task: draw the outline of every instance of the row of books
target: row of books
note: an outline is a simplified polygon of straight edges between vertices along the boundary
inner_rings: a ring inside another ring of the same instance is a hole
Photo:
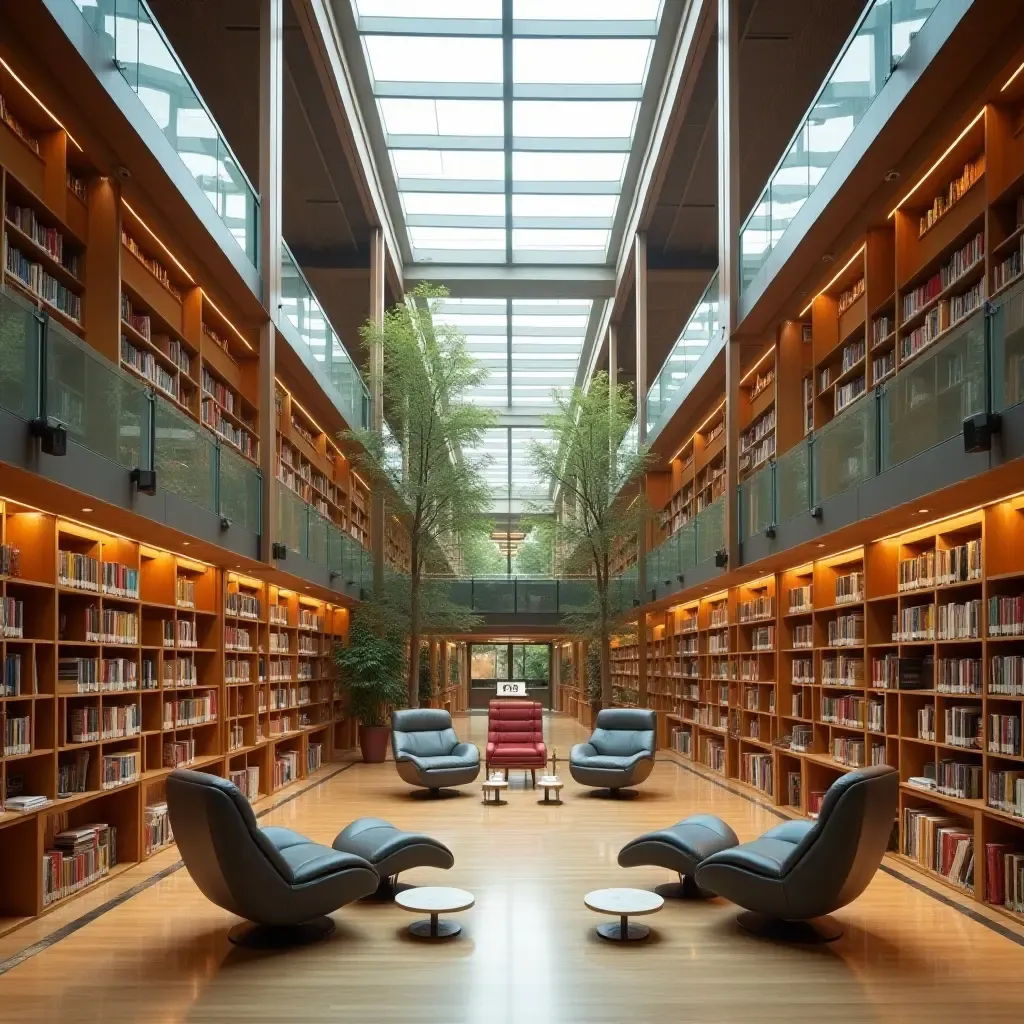
[[[990,663],[990,670],[989,693],[1004,696],[1024,696],[1024,656],[1014,655],[994,655]]]
[[[31,292],[51,305],[77,323],[81,323],[81,297],[67,287],[46,271],[42,264],[32,261],[17,248],[11,245],[5,232],[4,236],[5,266],[8,273],[17,279]]]
[[[814,674],[813,659],[807,658],[795,658],[792,659],[791,679],[794,684],[801,685],[810,685],[814,683]]]
[[[80,275],[80,259],[78,254],[65,246],[65,240],[62,232],[39,221],[32,207],[20,207],[12,202],[7,202],[5,209],[6,219],[31,238],[38,246],[44,250],[70,274],[77,279]]]
[[[831,751],[833,759],[838,763],[851,767],[861,767],[866,765],[866,745],[863,739],[845,736],[832,736]]]
[[[163,752],[163,767],[175,769],[187,765],[195,759],[196,749],[196,741],[191,738],[188,739],[178,739],[164,743]]]
[[[235,402],[236,396],[232,389],[223,384],[204,367],[201,376],[201,384],[204,394],[209,396],[230,415],[237,415]]]
[[[137,750],[115,754],[103,755],[102,762],[101,788],[107,791],[139,780],[141,769],[141,755]]]
[[[259,598],[239,591],[227,593],[225,600],[225,611],[227,615],[258,621],[260,617],[261,603]]]
[[[12,597],[6,596],[0,599],[0,638],[19,639],[24,636],[24,613],[23,602]]]
[[[58,554],[58,584],[65,587],[91,591],[128,599],[139,599],[139,570],[118,563],[103,562],[91,556],[60,550]]]
[[[150,315],[143,313],[136,313],[127,294],[122,291],[121,298],[121,320],[148,341],[152,339],[151,320]]]
[[[944,716],[945,733],[944,740],[947,744],[970,749],[982,749],[982,737],[983,715],[979,706],[957,706],[945,709]]]
[[[960,175],[948,183],[944,192],[936,196],[928,210],[919,216],[919,234],[922,235],[947,213],[950,209],[985,172],[985,156],[983,152],[974,160],[966,163]]]
[[[137,645],[139,641],[138,622],[138,613],[108,608],[101,609],[96,605],[90,605],[83,609],[85,636],[86,641],[113,645],[130,646]]]
[[[775,407],[774,406],[766,412],[746,431],[741,434],[740,443],[740,455],[746,452],[764,437],[774,430],[776,423]]]
[[[145,811],[144,837],[146,854],[148,857],[163,847],[173,842],[173,832],[166,802],[146,806]]]
[[[259,766],[248,766],[248,767],[236,770],[231,770],[228,775],[229,781],[240,790],[250,803],[255,801],[259,795],[260,771]]]
[[[257,456],[257,444],[253,435],[248,431],[236,425],[227,419],[218,405],[211,398],[203,398],[201,405],[202,422],[240,451],[245,456],[250,459],[255,460]]]
[[[828,622],[828,646],[862,646],[865,638],[864,623],[864,616],[862,611],[840,615]]]
[[[1019,715],[999,714],[988,714],[987,750],[992,753],[1016,756],[1021,756],[1021,720]]]
[[[813,647],[813,624],[802,624],[793,626],[793,647],[799,649],[808,649]]]
[[[122,243],[171,294],[180,302],[183,296],[181,290],[173,283],[167,270],[161,262],[155,258],[147,255],[132,236],[122,229],[121,236]]]
[[[982,604],[981,599],[972,599],[961,604],[951,603],[939,606],[937,610],[937,635],[939,639],[977,639],[981,632]]]
[[[851,381],[837,387],[834,394],[834,414],[838,415],[842,411],[854,401],[866,392],[866,377],[862,374]]]
[[[164,687],[174,688],[193,687],[198,684],[198,676],[196,664],[192,656],[175,658],[173,662],[164,661]]]
[[[937,585],[947,585],[980,579],[982,574],[982,553],[981,542],[979,538],[947,549],[937,549],[936,556],[935,576]]]
[[[38,139],[23,126],[11,111],[6,102],[4,96],[0,93],[0,119],[16,134],[38,155],[40,148]]]
[[[47,850],[42,856],[42,873],[43,905],[48,906],[81,890],[106,876],[117,863],[117,849],[116,828],[105,824],[91,824],[61,831],[53,838],[53,849]]]
[[[822,695],[821,702],[821,721],[833,724],[862,729],[867,728],[867,715],[868,701],[859,696],[851,696],[835,697]],[[878,701],[871,702],[880,705],[884,716],[884,702]]]
[[[982,691],[983,670],[980,658],[949,658],[939,658],[935,666],[934,681],[936,690],[945,693],[971,695],[980,695]]]
[[[989,903],[1017,913],[1024,913],[1024,855],[1011,844],[1001,843],[985,843],[986,868],[985,875],[985,900]]]
[[[773,755],[765,754],[742,752],[740,756],[740,777],[742,781],[769,795],[774,794],[774,782]]]
[[[865,279],[862,277],[849,287],[843,291],[839,297],[837,304],[837,315],[840,316],[856,302],[865,291]]]
[[[228,752],[240,749],[245,745],[244,728],[240,722],[229,722],[228,729]]]
[[[120,356],[122,363],[129,367],[149,381],[156,388],[177,401],[181,402],[181,392],[178,376],[170,372],[158,361],[152,352],[140,350],[127,339],[123,334],[121,340]]]
[[[935,571],[936,553],[934,549],[930,549],[916,556],[901,560],[898,565],[898,583],[897,588],[900,593],[925,588],[933,588],[935,584]]]
[[[724,741],[715,737],[701,736],[701,744],[700,757],[701,763],[713,771],[724,774],[726,766],[726,751]]]
[[[118,739],[138,735],[141,731],[141,716],[139,706],[135,704],[130,705],[108,706],[101,708],[93,706],[76,707],[69,710],[67,720],[67,728],[70,743],[91,743],[109,739]]]
[[[1024,635],[1024,596],[993,596],[988,599],[988,636],[1009,636]]]
[[[289,650],[289,637],[287,633],[274,632],[270,632],[269,637],[269,650],[273,653],[287,653]]]
[[[177,576],[175,587],[175,600],[178,607],[186,609],[195,609],[195,582],[184,576]]]
[[[329,653],[329,647],[322,651],[317,640],[312,637],[299,635],[298,640],[297,653],[301,656],[318,656],[322,653]]]
[[[775,642],[775,626],[759,626],[754,628],[751,632],[751,640],[752,650],[762,652],[774,650]]]
[[[987,778],[987,806],[1024,819],[1024,771],[1014,770],[989,770]]]
[[[997,291],[1007,285],[1019,276],[1024,268],[1024,234],[1020,239],[1019,246],[1000,262],[993,267],[993,291]]]
[[[288,625],[288,609],[286,605],[272,604],[268,608],[269,616],[269,622],[273,625]]]
[[[961,799],[981,799],[982,776],[980,764],[958,762],[951,759],[940,759],[937,765],[936,778],[936,789],[940,794]]]
[[[864,600],[864,574],[861,570],[843,575],[836,576],[834,599],[836,604],[859,603]]]
[[[910,291],[901,294],[902,302],[903,320],[907,320],[947,288],[984,259],[985,251],[984,233],[980,232],[959,250],[924,284]]]
[[[985,294],[983,279],[963,293],[940,301],[937,306],[928,313],[922,325],[911,332],[901,337],[899,344],[901,362],[908,360],[932,343],[941,334],[979,308],[984,300]]]
[[[0,544],[0,576],[17,577],[21,576],[21,553],[20,549],[17,545],[10,543]]]
[[[788,610],[790,614],[813,610],[813,585],[807,585],[790,589],[788,595]]]
[[[307,775],[319,770],[322,765],[323,749],[323,744],[311,742],[307,744],[306,771]]]
[[[299,753],[295,751],[277,751],[273,767],[273,788],[277,789],[296,780],[298,776]]]
[[[36,692],[34,675],[31,671],[23,675],[23,660],[21,652],[7,652],[4,657],[3,674],[0,678],[0,697],[13,697],[25,694],[32,694]]]
[[[902,853],[966,891],[973,893],[974,876],[973,827],[945,813],[927,809],[906,807],[903,812]]]
[[[226,683],[230,684],[245,683],[249,682],[251,678],[250,674],[251,670],[250,662],[246,659],[238,659],[230,658],[225,660],[224,667],[224,678]]]
[[[936,616],[936,611],[933,603],[901,608],[898,613],[893,615],[892,638],[893,642],[905,643],[931,640],[935,640]]]
[[[211,690],[206,692],[201,696],[165,702],[163,715],[164,729],[170,729],[182,726],[193,726],[217,721],[217,693]]]
[[[31,753],[31,742],[31,716],[20,717],[9,716],[3,718],[4,726],[4,743],[3,750],[4,756],[11,756]]]
[[[877,357],[872,360],[872,381],[876,385],[890,374],[895,371],[896,363],[896,356],[895,349],[890,349],[889,351]]]
[[[321,632],[324,628],[324,617],[314,610],[300,607],[298,613],[298,627],[301,629],[307,629]]]
[[[822,674],[822,685],[829,686],[845,686],[860,687],[864,685],[864,659],[845,655],[831,657],[824,657],[821,662]]]

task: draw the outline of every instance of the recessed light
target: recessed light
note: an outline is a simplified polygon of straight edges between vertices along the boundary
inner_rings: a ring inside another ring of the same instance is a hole
[[[930,512],[930,509],[926,508],[922,508],[918,509],[918,514],[925,514]]]
[[[95,510],[94,509],[90,507],[84,507],[80,509],[82,513],[91,513]]]
[[[186,541],[183,542],[183,546],[189,546],[190,544],[190,542]]]
[[[820,549],[825,547],[826,545],[823,543],[818,543],[817,546]]]

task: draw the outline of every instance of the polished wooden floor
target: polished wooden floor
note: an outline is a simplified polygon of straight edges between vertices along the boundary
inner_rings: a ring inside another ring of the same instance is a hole
[[[778,820],[757,805],[664,758],[636,800],[614,802],[592,798],[568,780],[563,807],[543,808],[517,778],[506,807],[484,807],[476,785],[457,798],[428,802],[412,798],[392,767],[356,765],[262,818],[262,823],[290,826],[326,843],[352,818],[371,814],[436,835],[456,852],[451,872],[410,872],[409,881],[460,886],[476,894],[476,908],[459,915],[464,934],[442,945],[409,939],[404,928],[415,918],[393,906],[364,903],[337,912],[337,932],[324,943],[284,953],[256,953],[232,948],[225,934],[235,919],[204,900],[184,870],[167,877],[0,975],[0,1019],[6,1024],[63,1020],[117,1022],[359,1022],[367,1024],[581,1024],[830,1020],[834,1022],[1018,1022],[1024,1019],[1024,947],[887,873],[878,874],[863,897],[837,915],[847,934],[828,947],[799,948],[776,946],[738,931],[734,907],[720,900],[670,905],[645,921],[655,933],[647,943],[619,948],[598,938],[593,928],[604,919],[582,906],[587,890],[618,885],[645,887],[668,880],[662,871],[617,868],[616,852],[629,837],[698,811],[727,818],[742,839],[751,838]],[[0,961],[38,942],[134,882],[175,861],[167,852],[121,879],[0,940]],[[547,724],[549,742],[563,759],[583,730],[558,716]],[[487,721],[480,715],[457,723],[461,737],[483,743]]]

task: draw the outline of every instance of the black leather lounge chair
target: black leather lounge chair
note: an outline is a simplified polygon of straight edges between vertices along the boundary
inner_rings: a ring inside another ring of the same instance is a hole
[[[231,782],[209,774],[177,769],[167,779],[167,801],[172,830],[187,871],[205,896],[215,904],[255,924],[236,925],[228,934],[235,944],[265,947],[284,946],[324,937],[334,931],[334,922],[326,915],[351,902],[376,892],[380,878],[370,863],[355,854],[339,852],[316,843],[285,827],[259,827],[249,802]]]
[[[465,785],[474,782],[480,771],[480,756],[478,748],[472,744],[459,742],[453,728],[450,712],[439,709],[406,709],[392,712],[392,748],[399,776],[410,785],[426,788],[436,797],[443,788]]]
[[[710,855],[696,867],[696,884],[733,902],[748,910],[737,921],[748,930],[791,941],[833,941],[843,933],[835,921],[819,921],[817,927],[810,923],[850,903],[865,890],[880,864],[890,839],[898,801],[898,771],[882,764],[856,770],[841,776],[826,792],[817,821],[795,820],[776,825],[756,840]]]

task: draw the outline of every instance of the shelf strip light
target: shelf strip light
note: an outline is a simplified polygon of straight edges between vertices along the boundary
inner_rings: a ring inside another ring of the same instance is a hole
[[[842,276],[864,251],[866,247],[865,242],[853,255],[847,263],[837,273],[833,278],[807,305],[801,313],[801,317],[805,316],[812,306],[814,302],[828,291]]]
[[[152,229],[125,199],[122,198],[122,204],[157,243],[178,268],[192,284],[195,284],[195,280],[174,254]]]
[[[982,107],[977,114],[918,181],[890,213],[888,219],[891,219],[900,208],[924,183],[942,162],[965,137],[984,114],[986,107]]]
[[[68,138],[79,151],[83,152],[82,148],[66,127],[26,84],[14,71],[4,59],[0,56],[0,62],[8,73],[35,102],[65,133]]]
[[[769,349],[765,352],[743,378],[740,382],[741,387],[754,375],[764,361],[775,352],[777,346],[773,343]]]
[[[255,351],[250,343],[233,323],[214,302],[204,288],[203,293],[203,298],[223,320],[243,343],[249,351]]]

